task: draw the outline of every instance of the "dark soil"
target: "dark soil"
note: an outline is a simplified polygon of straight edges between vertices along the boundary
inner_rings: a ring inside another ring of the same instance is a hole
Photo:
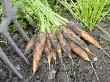
[[[48,66],[46,62],[47,62],[47,59],[45,55],[43,55],[42,59],[41,59],[39,68],[37,72],[33,78],[32,75],[32,71],[31,66],[27,66],[16,54],[12,48],[7,44],[3,44],[5,43],[1,44],[4,51],[7,55],[8,57],[15,66],[23,76],[24,77],[23,80],[20,80],[5,64],[1,59],[0,62],[0,82],[106,82],[110,82],[110,58],[107,57],[102,50],[97,49],[93,46],[90,44],[88,44],[88,46],[93,53],[97,56],[98,60],[94,62],[94,66],[98,75],[99,79],[98,81],[96,80],[96,76],[89,62],[87,62],[78,57],[77,55],[73,53],[73,58],[75,63],[76,64],[72,67],[70,59],[64,55],[64,62],[66,66],[67,70],[65,71],[59,60],[57,60],[57,64],[55,66],[53,63],[53,67],[49,74]],[[109,42],[101,36],[107,37],[108,36],[104,36],[104,34],[100,31],[97,29],[95,29],[91,34],[92,36],[96,38],[97,41],[101,44],[103,48],[107,48],[105,49],[110,55],[110,50],[107,49],[110,48],[110,42]],[[22,51],[23,52],[26,46],[26,42],[23,39],[18,33],[14,33],[13,36],[13,38],[19,47]],[[29,54],[25,55],[30,61],[31,63],[32,61],[32,52]],[[110,30],[109,24],[105,22],[104,24],[106,24],[109,28],[105,28],[110,32]],[[96,56],[92,56],[92,58],[94,57]],[[52,78],[52,80],[49,79]],[[94,59],[95,61],[95,58]]]

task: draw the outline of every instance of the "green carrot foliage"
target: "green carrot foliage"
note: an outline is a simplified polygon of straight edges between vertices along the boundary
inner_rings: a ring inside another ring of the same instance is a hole
[[[105,7],[109,1],[110,0],[76,0],[76,2],[75,2],[72,0],[70,0],[70,4],[69,2],[66,1],[68,0],[57,0],[66,7],[70,12],[73,16],[75,18],[78,20],[79,20],[87,27],[88,27],[89,30],[92,31],[96,25],[96,24],[102,20],[105,15],[107,15],[107,14],[110,10],[110,4],[108,7],[107,6],[105,11]]]

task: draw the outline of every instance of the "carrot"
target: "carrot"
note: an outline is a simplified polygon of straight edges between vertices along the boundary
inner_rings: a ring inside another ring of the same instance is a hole
[[[68,27],[78,35],[83,39],[88,42],[92,44],[97,48],[98,48],[104,52],[109,58],[110,56],[101,46],[95,39],[84,30],[81,28],[79,27],[81,27],[78,23],[74,22],[72,22],[66,27]]]
[[[62,57],[62,53],[60,45],[55,34],[53,33],[49,33],[49,37],[53,46],[53,47],[56,51],[63,66],[65,67],[63,61]]]
[[[54,33],[50,33],[49,36],[50,39],[52,43],[54,49],[55,49],[59,56],[59,59],[62,55],[61,48],[57,39],[56,35]]]
[[[51,54],[52,49],[50,40],[48,39],[50,38],[47,38],[46,43],[45,50],[45,52],[48,56],[48,60],[49,68],[50,71],[50,66],[52,58],[52,52]]]
[[[72,63],[74,63],[71,55],[71,49],[67,43],[67,42],[64,38],[61,32],[59,31],[58,30],[57,37],[58,39],[62,49],[64,52],[64,54],[65,52],[72,61]]]
[[[91,53],[85,42],[82,40],[71,30],[69,28],[61,27],[60,30],[61,30],[63,34],[66,39],[71,40],[76,43],[87,52],[90,53]]]
[[[34,75],[38,68],[38,65],[42,55],[42,53],[44,49],[46,38],[46,34],[42,32],[41,32],[38,37],[36,42],[35,47],[33,59],[33,68],[32,66],[33,70],[33,75]]]
[[[87,61],[91,61],[90,60],[86,52],[77,45],[74,43],[70,41],[69,40],[69,45],[71,48],[73,52],[74,52],[82,58]]]
[[[99,44],[94,38],[81,28],[80,29],[81,25],[80,27],[79,24],[75,22],[70,23],[67,27],[68,27],[78,35],[83,39],[92,44],[96,47],[101,49],[102,48]]]
[[[30,52],[30,48],[31,50],[34,45],[35,41],[35,37],[33,37],[28,41],[25,51],[26,54],[29,50]]]
[[[57,54],[55,50],[53,48],[51,52],[53,58],[55,62],[56,65],[56,58]]]
[[[65,71],[67,70],[67,69],[63,61],[62,56],[61,46],[60,45],[55,34],[51,33],[50,32],[49,36],[52,44],[58,55],[62,65],[63,66]],[[66,73],[68,79],[68,75],[66,71]]]

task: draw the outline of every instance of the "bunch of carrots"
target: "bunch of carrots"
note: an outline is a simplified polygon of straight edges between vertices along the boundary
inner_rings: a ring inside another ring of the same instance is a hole
[[[35,74],[39,66],[39,62],[43,54],[43,51],[46,55],[47,53],[48,60],[47,60],[49,65],[49,69],[50,69],[50,65],[54,60],[56,63],[56,60],[58,57],[63,65],[63,53],[67,54],[67,55],[71,60],[73,62],[72,56],[72,52],[74,52],[75,53],[86,61],[91,61],[89,54],[92,54],[85,42],[86,40],[89,43],[93,44],[96,48],[101,49],[109,56],[103,49],[96,40],[85,31],[81,28],[80,27],[79,23],[75,22],[70,22],[66,19],[62,17],[53,11],[49,5],[47,1],[48,0],[25,0],[25,4],[23,4],[23,1],[20,0],[22,3],[23,9],[31,16],[35,15],[34,16],[34,20],[35,19],[39,21],[39,23],[36,29],[39,29],[39,33],[37,35],[37,39],[31,38],[27,44],[27,46],[25,52],[29,51],[33,46],[34,44],[34,52],[32,65],[33,75]],[[29,10],[31,11],[28,11]]]
[[[87,41],[89,43],[93,44],[96,48],[101,49],[102,49],[102,48],[96,40],[85,31],[82,29],[78,27],[77,28],[75,23],[75,25],[71,23],[67,26],[60,26],[60,27],[56,33],[47,33],[47,34],[43,32],[41,32],[39,33],[36,41],[34,41],[35,42],[35,46],[33,58],[33,73],[34,75],[36,71],[37,71],[40,59],[41,59],[43,51],[46,55],[47,53],[48,59],[49,68],[50,70],[50,65],[53,59],[56,63],[56,58],[57,60],[58,56],[62,63],[63,62],[62,55],[63,57],[62,53],[68,54],[67,55],[72,61],[73,63],[72,55],[72,51],[82,58],[86,61],[91,61],[90,57],[89,59],[89,54],[93,54],[89,49],[86,44],[83,40]],[[25,51],[27,51],[32,48],[32,45],[34,45],[33,40],[31,39],[28,43]],[[108,53],[107,55],[109,56]]]

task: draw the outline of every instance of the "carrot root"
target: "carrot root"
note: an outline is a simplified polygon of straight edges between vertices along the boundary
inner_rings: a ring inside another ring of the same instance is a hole
[[[74,43],[69,41],[69,44],[73,52],[74,52],[82,58],[87,61],[91,61],[90,60],[86,52],[77,45]]]
[[[62,49],[65,54],[67,54],[70,59],[71,59],[73,65],[74,62],[71,55],[71,49],[67,43],[67,42],[64,38],[62,33],[59,31],[58,30],[57,37],[58,39]]]
[[[82,38],[88,42],[92,44],[96,47],[101,49],[101,46],[99,44],[94,38],[81,28],[79,27],[81,27],[78,23],[74,22],[72,22],[66,27],[68,27],[74,32]]]
[[[80,36],[78,36],[71,30],[69,28],[61,27],[61,29],[60,29],[63,33],[64,37],[68,40],[75,42],[77,44],[87,52],[90,53],[90,51],[85,42],[78,37]]]
[[[95,69],[92,61],[90,61],[90,63],[95,74],[97,80],[98,82],[99,78]]]
[[[35,45],[37,45],[35,47],[33,59],[33,68],[32,66],[33,72],[33,76],[37,70],[39,65],[38,65],[40,60],[42,56],[42,53],[44,49],[46,38],[46,37],[45,33],[40,33],[38,37]]]
[[[50,71],[50,65],[52,60],[52,56],[51,51],[52,50],[51,43],[49,39],[50,38],[47,38],[46,43],[45,49],[45,53],[48,55],[48,59],[49,69]]]
[[[57,55],[55,50],[53,48],[51,52],[53,58],[55,62],[55,66],[56,64],[56,59]]]

